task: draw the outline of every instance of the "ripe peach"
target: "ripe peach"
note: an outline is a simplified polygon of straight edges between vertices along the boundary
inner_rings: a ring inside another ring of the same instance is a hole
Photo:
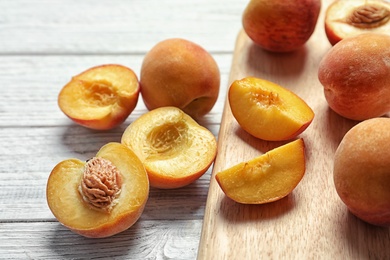
[[[336,151],[334,162],[334,182],[337,192],[341,199],[353,214],[365,221],[372,224],[382,226],[390,226],[390,150],[389,146],[390,140],[390,118],[373,118],[359,123],[347,132]]]
[[[149,195],[149,184],[147,175],[142,163],[132,151],[120,143],[108,143],[99,150],[95,157],[86,162],[76,159],[68,159],[57,164],[52,171],[48,179],[46,191],[48,206],[59,222],[73,231],[86,237],[98,238],[112,236],[129,228],[138,220],[143,211]]]
[[[104,130],[113,128],[124,122],[136,106],[140,90],[138,79],[134,72],[130,69],[121,65],[112,64],[98,66],[91,68],[72,78],[71,81],[64,86],[58,96],[58,104],[63,113],[75,122],[88,128],[100,130]]]
[[[310,124],[314,117],[314,111],[298,96],[289,90],[269,81],[263,79],[252,77],[248,77],[233,82],[229,89],[228,98],[232,113],[238,123],[245,131],[254,136],[261,139],[271,141],[278,141],[292,139],[304,131]]]
[[[325,55],[320,63],[318,73],[318,77],[324,88],[325,97],[331,109],[342,116],[354,120],[363,120],[380,116],[390,111],[390,35],[370,33],[366,33],[346,38],[331,48]]]
[[[146,107],[150,110],[161,107],[168,106],[174,106],[180,108],[187,114],[195,118],[202,116],[209,112],[213,107],[217,100],[219,94],[220,80],[220,72],[217,64],[211,55],[199,45],[184,39],[173,38],[162,41],[155,45],[145,56],[142,64],[140,77],[141,87],[141,94]]]
[[[390,3],[382,0],[355,0],[351,1],[337,0],[328,6],[325,16],[325,31],[329,42],[333,45],[347,37],[369,32],[381,33],[390,35]]]
[[[225,194],[234,201],[244,204],[260,204],[272,202],[280,199],[291,193],[293,189],[297,186],[303,177],[305,172],[305,163],[304,144],[303,139],[299,139],[274,149],[264,154],[249,161],[240,163],[230,168],[220,172],[215,175],[216,180]]]
[[[144,164],[149,177],[150,185],[158,188],[169,189],[182,187],[195,181],[205,173],[215,159],[217,148],[216,140],[213,134],[207,129],[199,124],[177,107],[162,107],[150,111],[140,117],[129,125],[123,134],[122,139],[122,143],[134,151]]]
[[[286,1],[251,0],[244,11],[242,19],[243,27],[248,36],[259,46],[269,51],[278,52],[290,52],[296,50],[304,45],[311,36],[315,28],[321,7],[321,0],[308,0]]]

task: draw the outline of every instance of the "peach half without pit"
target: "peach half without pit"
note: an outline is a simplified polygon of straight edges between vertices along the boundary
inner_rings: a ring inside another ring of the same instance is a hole
[[[150,111],[144,114],[129,125],[123,134],[121,142],[135,152],[144,164],[149,177],[150,185],[157,188],[168,189],[179,188],[187,185],[193,182],[202,176],[212,164],[215,158],[217,151],[217,144],[214,135],[206,128],[200,125],[188,115],[178,108],[174,107],[162,107]]]
[[[74,232],[86,237],[99,238],[112,236],[129,228],[138,220],[143,211],[149,195],[149,184],[147,174],[142,163],[132,151],[122,144],[113,142],[103,146],[93,158],[86,162],[76,159],[67,159],[57,164],[53,169],[48,179],[46,190],[47,203],[51,211],[59,222]]]
[[[257,138],[269,141],[279,141],[291,139],[303,132],[311,123],[314,117],[314,113],[304,100],[291,91],[277,84],[263,79],[252,77],[248,77],[234,81],[229,88],[228,97],[232,113],[240,126],[247,132]]]
[[[105,130],[114,128],[124,122],[137,105],[140,89],[139,81],[136,75],[131,69],[121,65],[115,64],[107,64],[91,68],[72,78],[70,82],[65,85],[60,92],[58,98],[58,104],[62,112],[76,123],[85,127],[98,130]]]
[[[305,172],[305,156],[303,139],[298,139],[289,143],[269,151],[266,153],[246,162],[243,162],[225,170],[217,173],[215,177],[219,185],[226,196],[239,203],[246,204],[263,204],[279,200],[291,193],[299,183],[303,177]]]

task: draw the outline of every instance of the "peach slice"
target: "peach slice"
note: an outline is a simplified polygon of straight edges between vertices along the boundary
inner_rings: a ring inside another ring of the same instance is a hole
[[[203,175],[211,165],[215,158],[217,150],[216,140],[213,134],[206,128],[200,125],[188,115],[178,108],[174,107],[162,107],[150,111],[140,117],[128,126],[122,137],[122,143],[127,146],[135,152],[144,164],[149,177],[150,185],[158,188],[169,189],[183,187],[193,182]]]
[[[234,81],[229,88],[228,97],[233,116],[244,130],[250,134],[260,139],[271,141],[278,141],[292,139],[304,131],[310,124],[314,117],[314,113],[304,100],[289,90],[269,81],[263,79],[252,77],[248,77],[243,79]]]
[[[230,168],[220,172],[215,175],[216,180],[226,196],[239,203],[246,204],[262,204],[272,202],[280,199],[291,193],[299,183],[303,177],[305,172],[305,162],[304,143],[303,139],[298,139],[280,147],[274,149],[260,156],[246,162],[240,163]]]
[[[75,122],[85,127],[93,129],[102,130],[112,129],[125,121],[134,109],[138,101],[140,91],[140,87],[138,79],[135,73],[130,69],[121,65],[112,64],[98,66],[91,68],[72,78],[70,82],[63,87],[58,97],[58,104],[63,113]]]
[[[149,184],[147,175],[142,163],[132,151],[120,143],[108,143],[99,150],[95,157],[87,162],[76,159],[64,160],[55,166],[48,179],[46,193],[49,208],[60,223],[77,233],[86,237],[97,238],[112,236],[129,228],[138,220],[143,211],[149,195]]]
[[[369,32],[376,33],[381,33],[390,35],[390,3],[385,1],[377,0],[357,0],[351,1],[337,0],[327,7],[325,18],[325,29],[326,35],[330,43],[334,45],[341,40],[345,38]]]

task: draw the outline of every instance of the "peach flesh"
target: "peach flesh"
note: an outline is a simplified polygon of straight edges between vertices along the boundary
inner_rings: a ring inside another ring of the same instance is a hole
[[[121,175],[121,190],[116,203],[110,213],[96,209],[84,201],[78,188],[83,178],[83,170],[86,163],[77,159],[71,159],[65,160],[56,165],[52,171],[48,179],[46,191],[47,201],[50,209],[59,222],[73,231],[86,237],[97,238],[112,236],[129,228],[138,220],[142,213],[148,198],[149,190],[149,184],[147,176],[142,164],[136,155],[128,148],[118,143],[109,143],[101,148],[95,157],[106,159],[114,164],[118,169]]]
[[[193,182],[202,176],[212,164],[216,155],[217,149],[216,139],[210,131],[196,122],[188,115],[176,107],[162,107],[153,110],[143,115],[131,124],[128,127],[123,134],[121,142],[135,152],[144,164],[149,177],[151,186],[164,189],[170,189],[183,187]]]
[[[58,97],[58,104],[63,113],[75,122],[85,127],[98,130],[104,130],[111,129],[124,122],[134,109],[137,103],[140,90],[138,79],[134,72],[130,69],[121,65],[112,64],[98,66],[91,68],[72,78],[70,82],[63,87]]]
[[[223,191],[228,197],[237,202],[245,204],[260,204],[272,202],[280,199],[288,195],[296,187],[303,177],[305,172],[305,161],[304,144],[303,139],[299,139],[274,149],[249,161],[240,163],[230,168],[216,174],[215,178]]]

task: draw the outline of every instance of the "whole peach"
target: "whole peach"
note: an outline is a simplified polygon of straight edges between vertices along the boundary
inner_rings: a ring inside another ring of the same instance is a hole
[[[338,194],[342,200],[353,214],[359,218],[371,224],[383,226],[390,226],[390,130],[390,118],[374,118],[361,122],[347,132],[336,151],[334,163],[334,183]]]
[[[324,88],[325,97],[331,109],[342,116],[354,120],[363,120],[380,116],[390,111],[390,35],[371,33],[367,33],[349,37],[342,40],[331,48],[325,55],[319,65],[318,77]]]
[[[292,1],[280,0],[276,1],[262,0],[251,0],[244,11],[242,18],[243,27],[248,36],[258,45],[267,50],[275,52],[290,52],[296,50],[304,45],[311,36],[314,31],[317,22],[321,7],[321,0],[300,0]]]
[[[186,113],[194,118],[205,115],[212,109],[217,100],[220,86],[220,74],[218,66],[216,62],[211,55],[202,47],[188,40],[177,38],[172,38],[160,42],[153,47],[145,56],[142,64],[140,78],[141,90],[141,94],[146,107],[150,110],[161,107],[170,106],[178,107]]]

